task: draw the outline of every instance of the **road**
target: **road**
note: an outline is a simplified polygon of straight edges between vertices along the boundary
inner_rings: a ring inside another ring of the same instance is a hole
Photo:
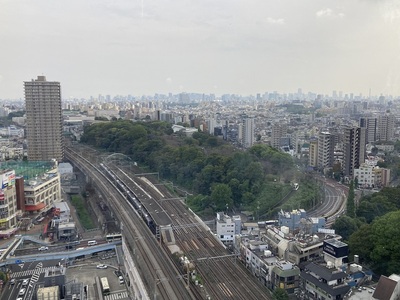
[[[323,185],[323,195],[321,203],[312,210],[307,211],[307,217],[327,217],[326,228],[329,228],[334,222],[338,216],[342,215],[345,211],[346,207],[346,203],[348,192],[348,187],[341,184],[333,180],[322,177],[317,178]]]

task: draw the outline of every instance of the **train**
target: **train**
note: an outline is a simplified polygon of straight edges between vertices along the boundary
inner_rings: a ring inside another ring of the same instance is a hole
[[[125,198],[132,207],[137,211],[151,231],[155,234],[156,232],[156,225],[153,219],[146,209],[130,188],[114,174],[114,172],[109,169],[102,163],[100,165],[102,169],[106,174],[105,175],[116,187]]]

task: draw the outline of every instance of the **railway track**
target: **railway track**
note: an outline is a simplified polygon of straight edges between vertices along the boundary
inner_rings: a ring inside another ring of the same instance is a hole
[[[176,268],[171,262],[164,250],[159,245],[153,234],[149,229],[142,221],[135,209],[128,203],[124,197],[109,181],[97,167],[80,152],[72,149],[66,149],[66,156],[72,163],[83,171],[95,184],[100,192],[108,201],[110,205],[120,219],[123,225],[123,232],[128,248],[132,249],[131,256],[139,258],[136,262],[146,286],[149,294],[153,299],[199,299],[185,288],[184,281]]]
[[[254,278],[249,273],[236,257],[227,251],[225,248],[214,236],[188,209],[181,199],[174,196],[164,187],[161,186],[155,187],[156,182],[151,183],[147,182],[140,178],[127,175],[130,172],[121,166],[118,167],[114,166],[113,171],[117,173],[120,179],[126,182],[133,181],[155,199],[172,220],[172,226],[177,245],[191,261],[195,263],[196,267],[196,271],[201,277],[204,288],[203,294],[213,299],[252,299],[256,300],[263,299],[272,299],[267,288]],[[195,286],[191,289],[197,289]]]

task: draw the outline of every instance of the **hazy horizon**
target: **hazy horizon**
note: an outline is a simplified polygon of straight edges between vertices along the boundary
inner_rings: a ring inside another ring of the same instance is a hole
[[[372,95],[400,95],[400,2],[391,0],[329,0],[325,1],[311,0],[278,2],[269,0],[237,0],[205,1],[159,0],[156,4],[147,0],[93,1],[77,1],[59,2],[47,0],[30,1],[0,0],[0,37],[1,43],[0,72],[0,98],[23,99],[23,81],[34,79],[39,75],[45,75],[47,80],[61,82],[63,98],[86,98],[99,95],[148,95],[187,92],[245,95],[277,91],[281,93],[296,93],[298,89],[331,95],[333,90],[368,96],[370,89]]]

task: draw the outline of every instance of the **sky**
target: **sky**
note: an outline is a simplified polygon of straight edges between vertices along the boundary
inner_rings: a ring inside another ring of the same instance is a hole
[[[23,99],[23,83],[44,74],[48,80],[61,82],[63,98],[86,98],[99,95],[153,95],[157,93],[193,92],[220,95],[228,93],[245,95],[277,91],[281,93],[297,92],[298,89],[331,95],[333,90],[349,93],[368,95],[370,90],[372,95],[400,95],[400,0],[135,0],[71,0],[65,1],[43,0],[0,0],[0,99]]]

